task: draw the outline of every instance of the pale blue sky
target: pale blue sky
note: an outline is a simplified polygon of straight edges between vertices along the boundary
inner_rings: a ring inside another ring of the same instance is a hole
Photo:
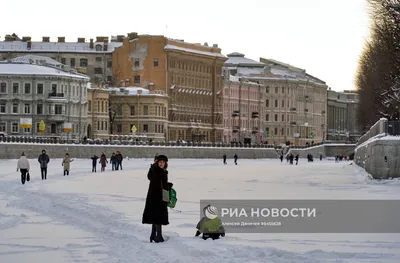
[[[4,36],[15,32],[20,36],[30,36],[35,40],[40,40],[42,36],[50,36],[54,42],[58,36],[65,36],[67,41],[76,41],[77,37],[91,38],[136,32],[140,34],[163,34],[169,37],[183,39],[188,42],[209,43],[218,43],[224,54],[236,51],[243,53],[248,57],[257,60],[261,57],[272,58],[307,70],[307,72],[325,81],[334,90],[354,89],[354,76],[357,66],[357,60],[369,31],[369,25],[365,0],[248,0],[244,1],[232,0],[204,0],[200,1],[168,0],[131,1],[75,0],[64,1],[44,0],[1,0],[3,13],[0,17],[0,40],[4,40]]]

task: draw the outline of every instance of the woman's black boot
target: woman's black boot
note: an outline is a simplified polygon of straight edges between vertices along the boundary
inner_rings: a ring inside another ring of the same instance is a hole
[[[158,225],[156,225],[156,237],[155,239],[157,243],[160,242],[164,242],[164,240],[162,234],[162,225],[160,224]]]
[[[150,238],[150,242],[156,241],[155,242],[157,243],[156,238],[155,240],[156,236],[156,225],[154,224],[152,224],[152,230]]]

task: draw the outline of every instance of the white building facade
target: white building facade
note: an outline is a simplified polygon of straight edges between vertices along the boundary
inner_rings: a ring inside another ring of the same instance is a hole
[[[26,136],[42,136],[80,138],[84,136],[87,125],[87,84],[90,78],[85,75],[81,74],[47,57],[33,56],[29,56],[19,57],[12,60],[0,61],[0,132],[4,132],[9,135]],[[27,119],[31,119],[32,128],[20,128],[20,118]],[[68,133],[64,133],[64,127],[69,124],[65,124],[69,122],[72,126],[72,132]],[[40,132],[39,125],[42,120],[45,124],[45,128],[44,132]]]

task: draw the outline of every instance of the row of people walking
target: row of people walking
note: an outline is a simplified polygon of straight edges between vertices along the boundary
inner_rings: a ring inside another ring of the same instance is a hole
[[[112,167],[112,171],[119,170],[119,169],[122,170],[122,165],[123,157],[119,150],[118,152],[113,152],[111,158],[110,156],[110,161],[108,161],[106,156],[104,152],[102,153],[100,157],[99,157],[96,155],[95,155],[91,157],[92,161],[92,172],[97,172],[97,160],[100,159],[99,162],[99,163],[101,166],[101,172],[104,172],[106,167],[108,163],[111,163]]]

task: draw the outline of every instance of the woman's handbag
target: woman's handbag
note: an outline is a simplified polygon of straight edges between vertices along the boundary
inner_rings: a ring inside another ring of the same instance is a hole
[[[162,200],[165,202],[169,203],[169,191],[164,189],[163,187],[162,180],[161,182],[162,196]]]

